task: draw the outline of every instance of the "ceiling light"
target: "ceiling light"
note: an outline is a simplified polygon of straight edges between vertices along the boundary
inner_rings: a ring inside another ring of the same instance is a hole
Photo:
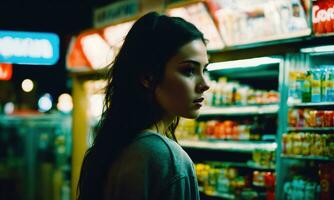
[[[282,60],[278,58],[264,57],[260,57],[258,58],[244,59],[240,60],[228,61],[224,62],[210,63],[207,68],[209,70],[207,71],[221,70],[228,69],[243,68],[256,67],[261,65],[270,64],[280,63],[281,61]]]

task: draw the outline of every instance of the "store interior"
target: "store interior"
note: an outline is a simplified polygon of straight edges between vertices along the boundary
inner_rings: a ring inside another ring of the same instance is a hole
[[[85,16],[85,25],[77,25],[66,35],[58,34],[55,44],[50,30],[40,31],[47,34],[37,35],[23,26],[6,30],[0,24],[0,199],[17,200],[74,200],[83,156],[90,146],[103,109],[104,88],[106,84],[105,76],[126,34],[135,20],[147,11],[156,10],[167,15],[181,17],[195,24],[208,40],[209,63],[206,74],[210,88],[205,94],[205,102],[197,119],[181,119],[176,130],[177,141],[194,162],[201,198],[205,200],[235,199],[284,200],[296,199],[311,200],[334,200],[334,6],[334,0],[246,0],[199,0],[139,1],[124,1],[99,2],[94,6],[87,1],[85,5],[91,7],[90,20]],[[54,59],[37,60],[31,57],[30,61],[23,61],[19,58],[7,54],[17,55],[4,39],[7,34],[14,34],[9,37],[25,37],[49,39],[51,46],[57,54]],[[45,78],[37,80],[42,73]],[[61,68],[57,73],[55,67]]]

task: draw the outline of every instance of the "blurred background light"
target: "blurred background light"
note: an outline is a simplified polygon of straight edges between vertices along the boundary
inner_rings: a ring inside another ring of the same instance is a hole
[[[23,91],[26,92],[27,92],[27,93],[32,91],[34,87],[34,85],[33,81],[29,79],[25,79],[24,81],[23,79],[21,86]]]
[[[39,111],[44,112],[45,112],[49,111],[52,107],[52,98],[50,94],[47,93],[43,95],[43,97],[42,95],[38,101],[38,105]]]
[[[68,93],[64,93],[59,96],[57,105],[57,109],[65,113],[68,113],[72,111],[73,107],[73,103],[71,95],[67,94]]]

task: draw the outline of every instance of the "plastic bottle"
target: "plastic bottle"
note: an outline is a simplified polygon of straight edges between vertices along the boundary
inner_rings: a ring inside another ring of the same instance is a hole
[[[296,100],[296,94],[297,82],[296,84],[297,72],[294,70],[293,70],[289,72],[289,97],[291,97],[295,103]]]
[[[315,69],[311,71],[311,82],[312,80],[311,89],[311,101],[314,102],[321,102],[321,71],[319,69]]]
[[[304,86],[305,78],[305,73],[303,71],[299,71],[297,72],[296,73],[296,78],[295,82],[296,80],[295,93],[295,97],[298,102],[300,102],[302,99],[302,94]]]
[[[305,75],[303,87],[302,94],[302,102],[310,102],[311,100],[311,72],[309,71],[307,71]]]
[[[328,94],[327,96],[328,89],[327,84],[327,79],[329,78],[328,74],[329,68],[328,70],[327,66],[323,66],[321,69],[321,101],[326,103],[327,99]]]
[[[329,69],[327,71],[326,84],[327,86],[326,101],[333,102],[334,100],[334,70],[333,68],[334,66],[329,66]]]

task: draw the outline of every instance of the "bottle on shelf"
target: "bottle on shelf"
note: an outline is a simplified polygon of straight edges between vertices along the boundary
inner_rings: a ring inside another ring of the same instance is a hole
[[[258,118],[255,117],[254,120],[247,119],[243,120],[223,120],[213,119],[204,121],[184,119],[181,119],[179,125],[176,130],[176,136],[180,139],[211,139],[228,140],[247,141],[251,140],[254,141],[258,141],[262,140],[265,134],[269,130],[265,130],[262,124],[258,122]]]
[[[311,103],[328,102],[334,102],[334,70],[332,65],[319,65],[321,66],[316,66],[308,68],[299,68],[297,67],[291,70],[289,74],[289,102],[296,103],[302,103],[300,102],[306,103],[313,102]]]
[[[327,128],[333,128],[334,126],[334,110],[328,110],[310,109],[306,108],[296,109],[293,108],[288,110],[288,124],[290,128],[322,128],[320,127]]]
[[[271,104],[279,102],[279,94],[277,91],[271,90],[266,91],[252,88],[248,85],[241,84],[236,81],[227,81],[227,77],[220,77],[218,81],[210,80],[210,89],[206,93],[206,106],[229,106],[233,105],[238,106],[248,105],[263,104]]]
[[[257,198],[264,195],[267,200],[273,199],[274,194],[275,182],[275,173],[271,171],[245,170],[234,166],[230,163],[220,162],[206,162],[204,163],[196,163],[195,165],[196,173],[198,177],[199,185],[201,192],[209,196],[214,196],[226,198],[231,199],[239,199],[245,197],[246,193]],[[257,189],[262,188],[262,190]]]
[[[323,134],[313,133],[305,132],[307,133],[301,132],[297,133],[295,132],[291,132],[287,134],[283,134],[282,143],[282,153],[285,155],[308,156],[318,156],[328,158],[334,158],[334,134]]]

